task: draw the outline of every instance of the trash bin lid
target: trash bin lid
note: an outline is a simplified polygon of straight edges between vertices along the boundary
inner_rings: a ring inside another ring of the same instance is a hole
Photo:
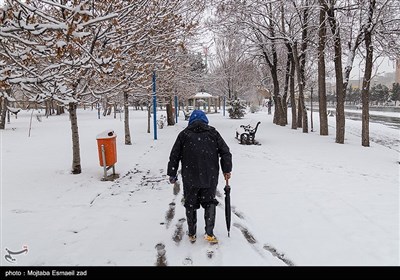
[[[106,130],[96,136],[96,139],[105,139],[112,138],[116,137],[116,135],[114,131],[112,130]]]

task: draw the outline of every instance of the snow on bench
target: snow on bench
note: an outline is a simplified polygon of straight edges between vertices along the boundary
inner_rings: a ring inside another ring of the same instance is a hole
[[[259,120],[256,124],[253,120],[247,125],[239,125],[241,126],[236,129],[236,137],[240,142],[240,144],[248,144],[246,145],[255,144],[259,144],[257,143],[259,142],[255,141],[255,137],[258,127],[261,122]]]
[[[189,120],[191,113],[192,112],[183,110],[184,115],[185,119],[185,120]]]

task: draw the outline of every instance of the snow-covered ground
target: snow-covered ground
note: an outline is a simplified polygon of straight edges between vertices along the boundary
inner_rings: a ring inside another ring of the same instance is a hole
[[[147,111],[130,111],[132,145],[124,145],[124,130],[122,118],[109,116],[97,119],[97,111],[80,110],[78,117],[82,174],[70,175],[72,160],[71,130],[67,114],[33,120],[31,134],[28,138],[30,112],[20,112],[1,133],[1,265],[38,266],[152,266],[156,265],[181,266],[188,265],[211,266],[335,266],[339,265],[350,266],[398,266],[399,260],[399,131],[381,124],[370,124],[371,147],[362,147],[360,137],[361,125],[359,121],[346,120],[346,144],[335,144],[334,117],[329,118],[330,136],[319,136],[318,113],[314,113],[314,131],[307,134],[286,127],[275,126],[272,122],[272,116],[263,111],[246,115],[244,119],[234,120],[220,114],[208,114],[210,124],[218,129],[230,147],[233,155],[233,169],[231,181],[232,218],[231,237],[227,237],[224,213],[224,181],[221,173],[219,188],[219,202],[215,232],[220,241],[218,246],[211,247],[200,238],[195,244],[190,244],[185,233],[187,228],[182,203],[182,187],[169,185],[165,174],[170,150],[177,135],[188,123],[180,115],[178,125],[158,129],[158,140],[153,140],[153,133],[147,134]],[[120,177],[114,181],[101,181],[103,170],[99,164],[96,135],[110,128],[117,134],[117,159],[116,170]],[[236,128],[241,124],[247,124],[252,119],[261,121],[256,137],[261,145],[240,145],[234,137]],[[203,209],[198,210],[198,236],[202,235],[204,226]],[[28,248],[28,253],[10,255],[7,250],[16,252]],[[210,249],[215,251],[211,258],[206,253]],[[7,254],[15,258],[13,262],[5,258]]]

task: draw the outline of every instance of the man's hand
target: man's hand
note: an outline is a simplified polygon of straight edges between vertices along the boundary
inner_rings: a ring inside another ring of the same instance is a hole
[[[169,181],[171,184],[175,184],[175,183],[178,179],[178,177],[177,176],[173,177],[175,176],[171,176],[169,177]]]
[[[231,177],[231,173],[225,173],[223,174],[225,179],[225,180],[229,180]]]

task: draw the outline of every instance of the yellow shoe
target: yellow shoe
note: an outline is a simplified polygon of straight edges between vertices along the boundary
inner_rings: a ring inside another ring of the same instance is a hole
[[[196,235],[189,235],[189,240],[192,244],[193,243],[196,241]]]
[[[214,236],[210,236],[206,234],[205,233],[204,239],[210,243],[213,244],[218,243],[218,239],[213,235]]]

